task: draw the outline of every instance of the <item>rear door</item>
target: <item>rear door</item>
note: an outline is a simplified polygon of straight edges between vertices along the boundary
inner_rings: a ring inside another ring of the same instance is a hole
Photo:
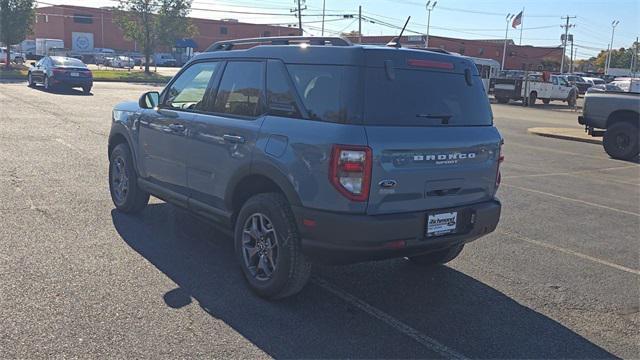
[[[492,113],[479,76],[472,63],[449,56],[424,58],[409,53],[405,58],[394,59],[393,69],[375,66],[375,62],[365,69],[364,122],[369,144],[373,153],[372,179],[367,214],[378,214],[440,209],[465,205],[490,200],[495,195],[497,170],[501,138],[496,128],[492,126]]]
[[[251,163],[252,152],[264,117],[264,82],[265,62],[260,60],[227,61],[213,99],[208,102],[206,111],[197,113],[189,126],[189,153],[187,165],[187,173],[191,199],[190,206],[196,211],[210,211],[211,206],[217,210],[225,210],[224,199],[233,176],[243,170],[248,171]],[[220,73],[223,67],[219,64]]]

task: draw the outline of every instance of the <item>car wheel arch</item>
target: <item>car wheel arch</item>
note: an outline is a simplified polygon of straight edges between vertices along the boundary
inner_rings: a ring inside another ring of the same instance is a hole
[[[629,122],[632,124],[636,125],[636,127],[640,127],[640,114],[632,110],[617,110],[612,113],[608,116],[606,126],[609,127],[616,123],[621,122]]]
[[[234,187],[229,187],[225,195],[225,206],[233,212],[232,221],[235,222],[235,218],[242,206],[242,204],[252,196],[261,193],[275,192],[283,194],[291,205],[300,205],[301,201],[291,182],[275,166],[266,164],[257,164],[253,163],[251,168],[244,171],[240,171],[230,180]]]
[[[108,142],[108,157],[109,161],[113,150],[118,144],[125,143],[128,147],[131,152],[133,160],[133,166],[136,172],[136,173],[140,174],[137,162],[137,153],[136,148],[132,146],[132,142],[129,136],[126,131],[123,131],[117,127],[113,127]]]

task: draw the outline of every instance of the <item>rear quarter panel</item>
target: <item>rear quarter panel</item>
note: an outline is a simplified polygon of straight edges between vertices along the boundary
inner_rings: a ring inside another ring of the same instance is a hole
[[[302,206],[315,209],[339,212],[364,213],[366,209],[366,202],[351,202],[340,194],[329,181],[329,170],[332,146],[336,144],[367,145],[366,135],[363,127],[359,125],[350,125],[272,116],[267,116],[264,122],[257,140],[253,161],[256,166],[268,164],[277,169],[280,175],[284,176],[297,193]]]

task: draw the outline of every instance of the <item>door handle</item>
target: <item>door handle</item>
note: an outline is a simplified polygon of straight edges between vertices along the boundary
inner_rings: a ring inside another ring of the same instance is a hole
[[[182,131],[184,131],[185,127],[184,125],[180,124],[170,124],[168,127],[173,131],[177,132]]]
[[[242,144],[245,142],[245,138],[241,136],[226,134],[224,136],[223,134],[223,139],[227,142],[231,143]]]

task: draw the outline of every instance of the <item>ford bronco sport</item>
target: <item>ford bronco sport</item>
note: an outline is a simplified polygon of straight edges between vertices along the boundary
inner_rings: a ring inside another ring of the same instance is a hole
[[[344,263],[402,257],[423,266],[446,263],[458,256],[465,244],[495,230],[502,206],[495,196],[499,185],[502,139],[493,122],[490,106],[474,63],[463,57],[422,50],[391,47],[354,45],[342,38],[285,37],[236,40],[217,43],[185,65],[161,93],[147,92],[136,102],[121,103],[114,108],[112,127],[108,144],[110,193],[117,209],[130,214],[143,211],[151,195],[186,209],[233,231],[237,258],[248,284],[260,297],[281,298],[300,291],[310,276],[311,262]]]

